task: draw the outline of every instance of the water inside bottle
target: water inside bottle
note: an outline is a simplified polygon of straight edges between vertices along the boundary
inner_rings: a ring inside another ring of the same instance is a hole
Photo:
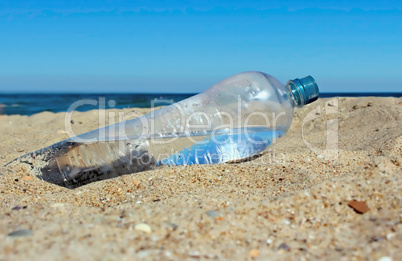
[[[40,177],[47,181],[71,188],[81,186],[96,181],[116,177],[121,175],[153,169],[158,166],[171,165],[215,164],[247,158],[263,151],[276,139],[284,135],[284,130],[261,127],[252,127],[239,129],[222,129],[214,131],[193,131],[188,134],[175,134],[153,135],[146,138],[135,138],[128,140],[124,140],[104,142],[83,143],[70,141],[62,143],[46,153],[51,153],[52,162],[42,169]]]

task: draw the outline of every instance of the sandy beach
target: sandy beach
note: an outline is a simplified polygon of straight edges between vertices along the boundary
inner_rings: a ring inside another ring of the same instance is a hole
[[[248,161],[226,164],[165,167],[93,183],[74,189],[57,186],[38,179],[31,171],[29,165],[15,164],[0,168],[0,260],[239,260],[402,260],[402,99],[394,98],[363,97],[357,98],[322,99],[295,111],[295,118],[288,133],[262,154]],[[45,112],[31,116],[0,116],[0,167],[20,156],[68,138],[65,132],[64,113]],[[73,129],[78,134],[98,128],[98,111],[73,112]],[[328,158],[325,152],[329,121],[337,126],[337,153]],[[147,113],[148,109],[125,109],[135,117]],[[314,114],[315,118],[303,125],[303,120],[316,107],[322,108]]]

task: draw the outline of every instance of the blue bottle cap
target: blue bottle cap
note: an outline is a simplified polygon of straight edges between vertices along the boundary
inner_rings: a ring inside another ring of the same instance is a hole
[[[319,93],[318,85],[316,83],[313,77],[309,75],[298,78],[289,81],[288,84],[290,84],[294,93],[297,89],[297,91],[300,95],[301,101],[298,101],[299,105],[304,105],[312,102],[318,99]]]

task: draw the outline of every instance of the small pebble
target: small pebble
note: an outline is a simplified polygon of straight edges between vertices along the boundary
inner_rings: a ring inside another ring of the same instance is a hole
[[[21,207],[20,206],[16,206],[12,208],[12,210],[16,210],[25,209],[27,208],[27,205]]]
[[[360,201],[352,200],[348,202],[348,206],[352,208],[355,212],[359,214],[363,214],[367,212],[369,209],[367,205],[364,201]]]
[[[254,249],[250,251],[249,254],[252,258],[255,258],[259,256],[259,251],[256,249]]]
[[[220,216],[219,212],[218,212],[214,210],[208,210],[210,211],[206,211],[206,214],[211,217],[218,218],[216,217],[220,217]]]
[[[29,229],[18,229],[20,230],[16,230],[11,232],[6,236],[13,237],[17,237],[30,236],[32,235],[32,231]]]
[[[391,240],[395,235],[394,233],[388,233],[386,236],[387,240]]]
[[[140,223],[136,225],[135,226],[135,230],[137,230],[147,233],[151,233],[151,231],[152,231],[150,226],[144,223]]]
[[[132,181],[135,186],[137,186],[141,183],[140,182],[133,178],[132,177]]]
[[[287,244],[283,243],[279,245],[278,249],[282,249],[286,251],[290,251],[290,248]]]

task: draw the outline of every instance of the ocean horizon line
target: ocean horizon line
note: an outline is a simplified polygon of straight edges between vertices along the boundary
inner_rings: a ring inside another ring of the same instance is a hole
[[[77,111],[87,111],[97,109],[103,101],[106,109],[147,108],[155,106],[166,106],[197,94],[198,93],[101,93],[36,93],[21,93],[0,93],[0,115],[31,115],[42,112],[47,111],[56,113],[69,111],[72,105],[81,100],[91,100],[96,102],[85,103],[74,109]],[[391,97],[398,98],[402,97],[402,93],[394,92],[322,92],[319,97],[322,98],[347,97]],[[111,104],[114,106],[109,106]]]

